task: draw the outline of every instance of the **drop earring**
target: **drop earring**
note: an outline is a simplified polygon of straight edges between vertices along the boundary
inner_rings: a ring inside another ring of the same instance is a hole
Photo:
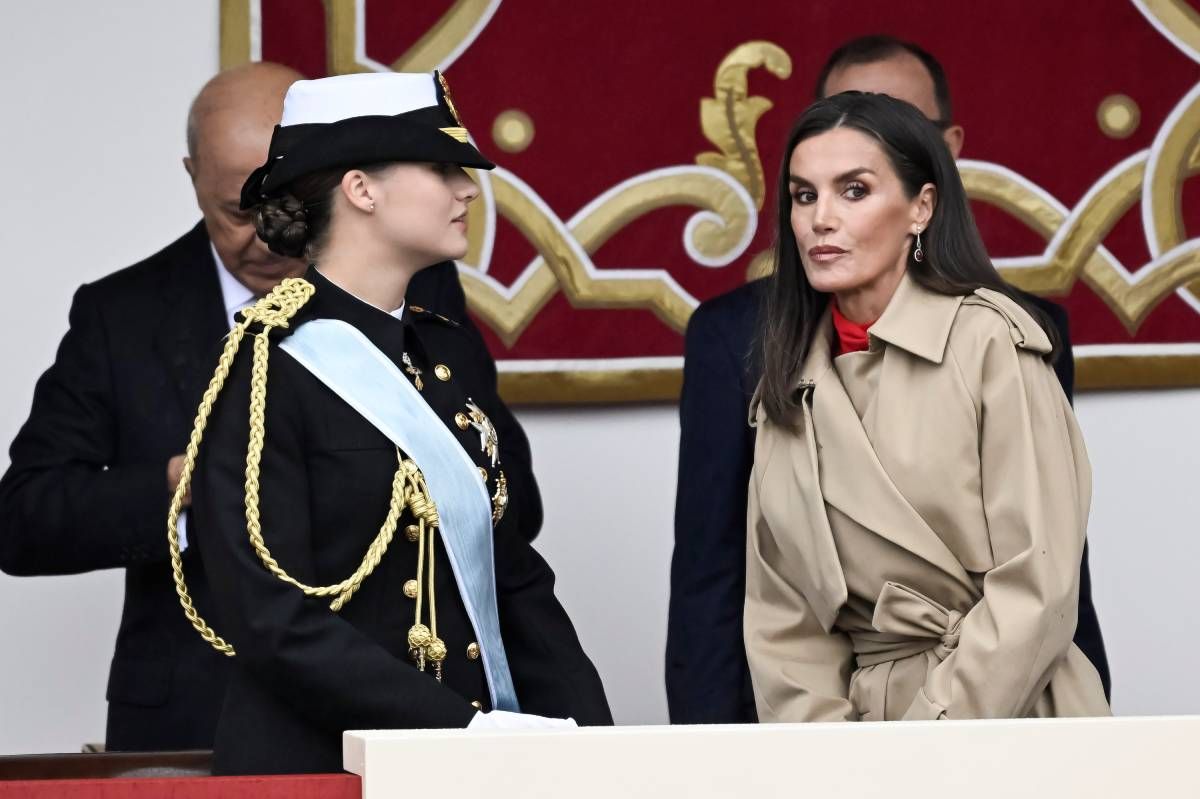
[[[921,239],[920,231],[918,230],[916,234],[916,241],[913,253],[913,260],[919,263],[923,262],[925,255]]]

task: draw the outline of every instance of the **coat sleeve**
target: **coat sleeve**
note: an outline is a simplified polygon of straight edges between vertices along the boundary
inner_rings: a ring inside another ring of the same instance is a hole
[[[978,382],[979,442],[982,496],[994,566],[983,576],[982,599],[961,618],[956,646],[930,673],[907,712],[905,718],[1014,718],[1026,715],[1046,687],[1058,663],[1066,654],[1076,627],[1080,566],[1090,500],[1090,469],[1079,428],[1054,373],[1038,353],[1015,347],[1007,329],[998,324],[978,345],[983,355],[951,352],[957,364],[979,363],[965,368],[967,385]]]
[[[1086,541],[1082,559],[1079,598],[1079,619],[1074,641],[1098,670],[1107,697],[1111,697],[1111,678],[1105,646],[1097,612],[1092,598],[1088,548]],[[1061,347],[1057,358],[1054,363],[1054,370],[1069,402],[1073,402],[1075,367],[1071,338],[1069,314],[1061,305],[1041,297],[1027,294],[1025,296],[1047,312],[1057,331]]]
[[[29,417],[10,448],[11,465],[0,483],[0,569],[14,575],[68,574],[166,559],[165,524],[167,501],[167,462],[117,463],[118,430],[109,350],[98,300],[87,285],[75,294],[70,313],[70,328],[60,344],[54,365],[38,380]]]
[[[666,689],[671,722],[676,724],[752,722],[756,721],[743,639],[742,618],[745,593],[746,519],[747,486],[752,465],[752,431],[745,418],[749,400],[742,389],[747,360],[730,349],[728,337],[722,336],[710,309],[701,307],[690,320],[685,342],[684,380],[680,404],[680,443],[674,524],[675,539],[671,565],[666,657]]]
[[[193,543],[199,551],[214,595],[216,631],[235,647],[237,663],[261,686],[326,730],[466,727],[475,712],[466,699],[401,660],[329,608],[329,599],[311,598],[267,571],[248,541],[245,510],[251,341],[247,339],[213,411],[202,446],[193,493]],[[275,560],[295,578],[310,585],[319,583],[312,544],[309,493],[320,488],[309,483],[304,446],[306,419],[296,387],[303,379],[314,379],[284,353],[273,347],[268,377],[259,502],[263,535]]]
[[[547,563],[514,527],[503,522],[497,528],[494,542],[497,584],[497,600],[502,635],[522,712],[557,718],[571,717],[581,725],[611,725],[613,721],[600,676],[584,650],[571,621],[554,592],[555,576]]]
[[[785,562],[769,525],[760,511],[758,479],[756,474],[751,477],[748,494],[747,565],[744,625],[746,651],[753,683],[759,721],[764,722],[857,721],[858,715],[848,698],[850,677],[855,661],[848,636],[835,630],[826,632],[801,591],[788,575]]]

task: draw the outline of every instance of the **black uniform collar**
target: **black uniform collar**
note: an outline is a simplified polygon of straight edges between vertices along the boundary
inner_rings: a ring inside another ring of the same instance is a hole
[[[418,316],[430,315],[423,309],[417,310],[410,304],[406,304],[400,319],[364,301],[334,283],[319,272],[315,265],[311,265],[304,278],[315,286],[314,296],[301,312],[305,318],[333,318],[349,323],[365,335],[390,358],[398,363],[406,351],[421,362],[427,359],[414,323]]]
[[[339,286],[321,273],[316,265],[310,265],[304,278],[316,287],[314,298],[322,316],[331,316],[348,322],[364,330],[393,330],[398,321],[406,324],[411,321],[407,305],[400,319],[361,299]]]

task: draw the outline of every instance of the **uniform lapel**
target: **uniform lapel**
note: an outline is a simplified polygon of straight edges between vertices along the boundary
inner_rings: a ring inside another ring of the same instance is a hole
[[[218,277],[207,234],[201,223],[174,245],[179,251],[162,274],[162,289],[160,294],[164,299],[155,333],[155,348],[171,378],[171,382],[186,417],[195,411],[215,363],[221,338],[228,332]]]

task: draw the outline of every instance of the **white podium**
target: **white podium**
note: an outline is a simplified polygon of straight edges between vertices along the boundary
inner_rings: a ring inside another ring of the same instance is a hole
[[[401,797],[519,799],[575,797],[582,799],[645,799],[737,797],[803,799],[865,797],[891,799],[945,797],[960,799],[1066,799],[1070,797],[1200,797],[1200,716],[1132,718],[776,725],[594,728],[564,731],[471,732],[459,730],[345,732],[343,739],[344,768],[362,777],[363,799]]]

